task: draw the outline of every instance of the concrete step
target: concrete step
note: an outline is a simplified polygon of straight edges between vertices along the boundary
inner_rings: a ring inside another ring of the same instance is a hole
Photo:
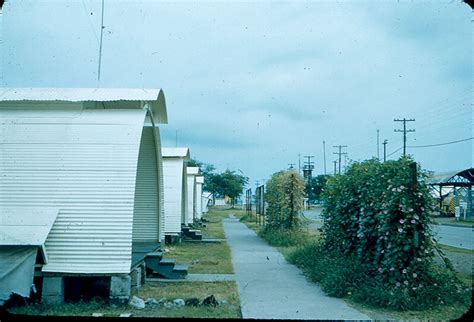
[[[172,259],[168,258],[169,259],[161,259],[159,263],[159,265],[170,265],[174,266],[176,263],[176,259]]]
[[[183,265],[176,265],[176,259],[167,259],[169,258],[159,260],[156,258],[150,257],[152,258],[147,258],[146,262],[148,274],[148,276],[153,277],[159,277],[169,279],[184,279],[188,272],[187,266]]]
[[[172,279],[185,279],[188,273],[188,267],[185,265],[175,265],[172,271],[173,276],[174,278]]]
[[[161,251],[157,251],[155,252],[149,253],[145,256],[147,257],[152,258],[157,258],[161,259],[163,256],[163,252]]]

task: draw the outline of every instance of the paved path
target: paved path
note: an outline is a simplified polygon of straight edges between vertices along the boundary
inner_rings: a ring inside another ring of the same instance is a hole
[[[433,225],[433,230],[436,234],[438,238],[439,243],[450,246],[472,250],[473,250],[474,246],[474,231],[471,227],[467,227],[457,226],[459,227],[444,225]],[[320,217],[322,208],[315,208],[317,209],[307,210],[303,212],[305,217],[312,220],[317,220],[310,223],[310,227],[314,229],[322,227],[322,218]]]
[[[458,227],[443,225],[433,225],[433,230],[437,233],[439,243],[455,247],[473,250],[474,244],[474,238],[473,229],[470,227]]]
[[[296,267],[287,263],[282,255],[274,248],[270,246],[261,239],[251,230],[234,218],[224,219],[224,228],[228,243],[231,249],[234,268],[239,291],[243,318],[274,319],[336,319],[369,320],[369,317],[348,306],[343,300],[326,296],[318,285],[308,282],[300,270]]]

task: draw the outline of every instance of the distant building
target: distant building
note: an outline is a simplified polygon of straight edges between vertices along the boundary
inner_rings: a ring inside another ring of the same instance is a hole
[[[191,224],[194,222],[196,215],[196,177],[199,173],[199,167],[187,167],[187,211],[184,223],[187,224]]]
[[[164,199],[164,205],[165,219],[164,228],[165,234],[169,240],[181,236],[181,224],[186,224],[185,219],[187,211],[187,174],[185,162],[190,160],[190,153],[188,148],[182,147],[177,147],[175,148],[162,148],[163,163]]]

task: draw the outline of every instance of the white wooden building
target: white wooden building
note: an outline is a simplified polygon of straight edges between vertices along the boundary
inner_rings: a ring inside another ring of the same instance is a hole
[[[212,199],[212,194],[211,192],[203,191],[202,196],[202,212],[203,214],[208,212],[209,201]]]
[[[31,245],[40,249],[44,260],[41,269],[42,275],[52,274],[57,277],[65,274],[122,276],[130,273],[136,263],[132,262],[132,247],[141,243],[156,244],[164,240],[163,183],[159,123],[168,123],[164,93],[158,89],[70,89],[22,88],[22,89],[0,89],[0,218],[0,247],[20,245]],[[115,282],[129,284],[129,278],[118,280],[111,277],[111,290]],[[31,222],[43,228],[31,231]],[[31,234],[35,235],[34,242],[30,241]]]
[[[185,218],[187,210],[187,174],[185,162],[186,161],[190,160],[190,156],[189,149],[184,147],[177,147],[175,148],[162,148],[163,164],[164,198],[164,204],[165,220],[164,227],[165,235],[175,236],[181,234],[181,224],[185,222]]]
[[[202,196],[204,180],[204,176],[196,176],[196,188],[195,186],[196,192],[196,207],[195,216],[196,220],[200,220],[202,217]]]
[[[186,215],[184,219],[184,224],[191,224],[194,222],[196,211],[196,177],[199,172],[199,167],[187,167],[187,210]]]

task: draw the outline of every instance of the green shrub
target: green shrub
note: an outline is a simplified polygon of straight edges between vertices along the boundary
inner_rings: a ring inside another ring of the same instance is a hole
[[[289,246],[293,246],[305,244],[308,239],[308,235],[307,231],[301,228],[295,228],[290,230],[281,228],[277,228],[269,229],[268,228],[260,230],[259,235],[262,238],[267,241],[270,245],[279,247],[280,246],[285,247]]]
[[[471,302],[470,289],[459,282],[450,270],[433,265],[428,266],[425,274],[421,277],[417,287],[404,284],[396,285],[387,284],[381,277],[374,278],[369,272],[367,264],[361,263],[357,255],[349,255],[336,251],[328,250],[322,243],[318,242],[305,245],[292,252],[288,257],[289,262],[299,267],[311,281],[320,283],[324,292],[331,296],[340,297],[350,296],[356,301],[375,306],[400,310],[419,310],[446,305],[451,305],[456,303],[465,304]]]
[[[371,160],[359,163],[353,163],[345,174],[330,178],[323,193],[324,206],[323,217],[323,233],[324,245],[327,249],[350,255],[356,255],[361,263],[367,264],[368,273],[375,278],[380,278],[386,283],[393,285],[409,283],[410,287],[418,287],[419,276],[423,276],[432,261],[434,249],[429,215],[432,211],[433,201],[426,183],[426,174],[409,158],[401,158],[400,160],[381,163],[377,160]]]

